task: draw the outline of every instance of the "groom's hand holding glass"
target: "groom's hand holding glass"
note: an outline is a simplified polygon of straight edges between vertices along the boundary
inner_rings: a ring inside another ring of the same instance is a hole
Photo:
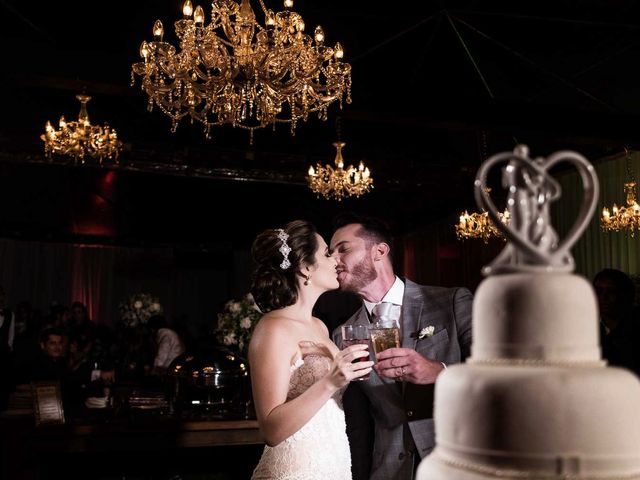
[[[444,364],[424,357],[412,348],[401,348],[399,324],[396,320],[384,319],[370,326],[370,332],[376,359],[375,371],[381,376],[400,381],[406,381],[417,384],[433,384],[438,375],[444,368]]]
[[[376,359],[375,371],[381,376],[404,381],[406,372],[404,366],[398,365],[398,369],[393,363],[401,345],[399,321],[388,316],[376,316],[374,323],[369,326],[370,335]]]

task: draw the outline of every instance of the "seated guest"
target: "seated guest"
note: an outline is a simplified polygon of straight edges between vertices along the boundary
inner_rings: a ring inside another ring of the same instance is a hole
[[[59,304],[51,304],[50,311],[45,321],[45,328],[49,328],[52,327],[62,329],[65,331],[69,329],[71,316],[69,308],[67,306]]]
[[[151,369],[154,357],[155,348],[151,348],[151,341],[148,337],[148,331],[145,325],[138,325],[134,327],[129,327],[122,323],[115,326],[114,339],[109,354],[115,363],[116,373],[119,382],[130,383],[139,383],[147,376]]]
[[[18,364],[23,361],[27,361],[33,358],[39,348],[38,343],[39,339],[39,335],[43,328],[43,325],[39,310],[34,309],[29,301],[23,300],[16,305],[14,314],[15,322],[15,336],[13,344],[13,351],[17,357],[16,362]]]
[[[185,351],[184,345],[178,334],[173,330],[168,327],[165,317],[161,315],[157,315],[150,318],[148,322],[148,326],[155,341],[156,349],[153,365],[153,373],[160,374],[164,373],[174,359]]]
[[[20,376],[19,383],[27,383],[31,381],[62,381],[66,380],[69,371],[65,346],[64,332],[58,328],[52,327],[46,329],[41,333],[40,340],[40,350],[33,362],[29,365],[24,365],[25,369]]]
[[[69,408],[73,411],[82,411],[87,397],[104,397],[108,395],[110,387],[115,379],[113,368],[106,367],[95,360],[94,350],[95,344],[93,337],[89,334],[77,332],[71,334],[69,341],[69,359],[67,376],[62,384],[63,396],[66,402],[65,408]]]
[[[82,335],[95,335],[96,324],[89,318],[87,306],[85,304],[78,301],[72,303],[70,311],[69,328],[70,334],[78,332]]]

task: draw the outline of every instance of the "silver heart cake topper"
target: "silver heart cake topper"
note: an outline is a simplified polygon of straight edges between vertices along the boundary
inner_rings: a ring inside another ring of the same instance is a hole
[[[581,155],[572,151],[558,151],[546,158],[539,157],[535,159],[529,158],[529,148],[525,145],[517,145],[513,151],[496,154],[485,161],[481,166],[474,182],[476,202],[480,208],[486,210],[493,223],[505,236],[509,242],[491,264],[482,270],[485,275],[500,273],[519,272],[569,272],[574,270],[574,262],[570,250],[585,230],[595,210],[599,191],[598,178],[592,165]],[[550,222],[549,213],[550,204],[561,197],[561,188],[557,181],[550,176],[548,172],[552,167],[561,162],[568,162],[575,166],[581,177],[584,195],[580,210],[573,225],[564,239],[560,241]],[[502,181],[503,187],[508,191],[507,204],[510,215],[510,221],[508,225],[499,220],[498,212],[486,188],[487,175],[494,166],[504,162],[508,164],[503,168]]]

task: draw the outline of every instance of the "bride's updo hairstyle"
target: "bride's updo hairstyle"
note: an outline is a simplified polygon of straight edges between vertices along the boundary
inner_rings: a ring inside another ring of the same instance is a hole
[[[253,271],[250,291],[257,305],[263,313],[294,304],[298,297],[298,277],[305,266],[315,265],[315,256],[318,246],[315,225],[303,220],[296,220],[289,223],[282,229],[268,229],[259,234],[254,241],[251,249],[251,253],[255,266]]]

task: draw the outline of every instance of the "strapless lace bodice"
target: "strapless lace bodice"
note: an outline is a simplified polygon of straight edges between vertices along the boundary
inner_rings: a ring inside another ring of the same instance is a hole
[[[339,390],[302,428],[275,447],[266,446],[259,463],[253,473],[252,480],[351,480],[351,461],[341,400],[343,390]],[[308,355],[304,360],[300,359],[291,366],[292,371],[287,399],[290,400],[300,395],[328,372],[330,361],[326,356]]]

